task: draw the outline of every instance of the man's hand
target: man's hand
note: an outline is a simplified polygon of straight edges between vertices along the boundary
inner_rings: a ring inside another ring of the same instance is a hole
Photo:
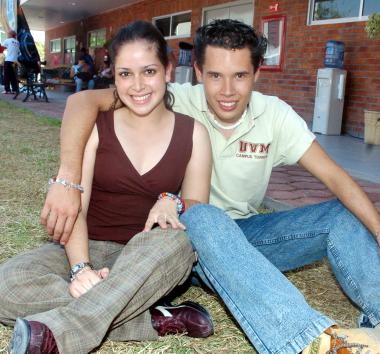
[[[150,211],[143,231],[145,232],[150,231],[156,222],[162,229],[168,229],[168,224],[174,229],[178,229],[185,230],[186,228],[179,220],[177,212],[177,202],[168,198],[164,198],[157,201]]]
[[[91,270],[90,268],[86,268],[77,274],[74,280],[70,283],[69,288],[70,295],[75,298],[79,298],[80,296],[84,294],[88,291],[94,286],[104,279],[109,275],[109,268],[103,268],[99,270]]]
[[[76,219],[81,207],[81,194],[78,190],[71,188],[67,188],[61,184],[55,183],[50,186],[50,189],[47,195],[44,206],[41,212],[40,219],[41,224],[45,226],[49,235],[53,238],[53,240],[62,244],[66,243],[72,231]]]

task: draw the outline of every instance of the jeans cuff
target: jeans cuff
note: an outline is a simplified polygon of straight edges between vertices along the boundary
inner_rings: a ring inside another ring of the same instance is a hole
[[[310,325],[299,333],[284,346],[276,351],[274,352],[277,354],[289,354],[293,353],[296,354],[302,352],[308,345],[328,328],[334,325],[336,323],[327,317],[320,315],[316,320],[310,321]]]

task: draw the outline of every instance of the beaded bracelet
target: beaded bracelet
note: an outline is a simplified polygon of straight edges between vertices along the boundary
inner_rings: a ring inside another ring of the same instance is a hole
[[[70,188],[75,189],[83,193],[84,191],[83,187],[79,184],[76,184],[68,181],[62,178],[57,177],[53,177],[48,180],[48,184],[49,186],[56,183],[60,184],[66,187],[66,188]]]
[[[186,208],[185,207],[185,203],[183,198],[174,194],[168,192],[164,192],[160,194],[159,193],[158,200],[160,200],[164,198],[168,198],[168,199],[176,201],[177,205],[177,214],[180,215],[184,213]]]

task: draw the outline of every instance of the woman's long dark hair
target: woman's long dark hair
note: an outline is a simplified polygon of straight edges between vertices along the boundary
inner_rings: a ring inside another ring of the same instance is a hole
[[[154,45],[158,59],[166,69],[169,65],[169,61],[167,53],[167,45],[166,41],[158,29],[151,23],[146,21],[137,20],[120,29],[113,39],[110,46],[110,50],[111,62],[114,63],[121,47],[126,44],[137,41],[142,40]],[[174,103],[174,95],[166,89],[163,100],[166,108],[171,110]],[[114,94],[114,101],[112,107],[115,109],[125,106],[119,97],[116,88]]]

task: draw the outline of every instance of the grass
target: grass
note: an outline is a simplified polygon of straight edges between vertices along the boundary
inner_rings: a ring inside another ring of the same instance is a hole
[[[47,180],[58,169],[59,149],[59,121],[45,117],[38,116],[26,110],[16,108],[0,100],[0,263],[26,249],[35,248],[46,240],[46,233],[39,224],[39,214],[45,197]],[[154,342],[136,342],[122,343],[107,341],[95,352],[99,354],[112,353],[174,353],[178,354],[197,353],[255,353],[255,351],[217,297],[199,288],[192,287],[175,301],[191,300],[199,302],[209,310],[214,320],[216,334],[206,339],[191,339],[185,336],[168,336]],[[325,261],[287,274],[288,278],[302,291],[311,305],[334,319],[342,326],[354,326],[358,312],[345,297],[336,283]],[[6,353],[12,329],[4,326],[0,325],[0,353]]]

